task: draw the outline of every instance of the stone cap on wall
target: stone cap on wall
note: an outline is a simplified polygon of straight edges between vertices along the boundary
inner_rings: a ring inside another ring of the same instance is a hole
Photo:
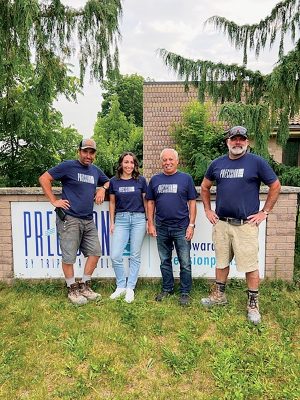
[[[43,195],[43,190],[39,187],[2,187],[4,188],[0,188],[0,195]],[[281,193],[300,193],[300,187],[285,186],[281,186]],[[267,194],[269,189],[268,186],[261,186],[260,189],[260,193],[265,194],[266,192]],[[59,187],[52,187],[53,191],[56,195],[61,193],[61,188]],[[214,185],[211,189],[211,193],[215,193],[216,192],[216,188]],[[197,185],[196,189],[199,194],[201,188]]]

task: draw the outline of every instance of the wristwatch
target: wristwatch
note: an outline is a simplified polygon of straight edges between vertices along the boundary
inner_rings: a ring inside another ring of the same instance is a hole
[[[189,227],[191,227],[195,228],[195,224],[191,224],[190,222]]]
[[[106,187],[103,185],[102,187],[106,190],[108,190],[108,187]]]

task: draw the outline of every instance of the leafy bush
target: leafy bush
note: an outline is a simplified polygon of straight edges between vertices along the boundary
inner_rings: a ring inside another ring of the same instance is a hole
[[[292,186],[299,187],[300,185],[300,168],[298,167],[293,167],[284,165],[277,162],[274,159],[270,158],[269,162],[277,175],[282,185],[287,186]]]
[[[191,101],[184,110],[181,123],[174,123],[171,128],[171,134],[174,138],[176,142],[176,147],[178,151],[185,171],[192,175],[196,185],[200,185],[209,163],[215,158],[227,152],[223,134],[224,130],[220,123],[213,124],[209,121],[210,109],[211,105],[208,103],[203,104],[196,101]]]

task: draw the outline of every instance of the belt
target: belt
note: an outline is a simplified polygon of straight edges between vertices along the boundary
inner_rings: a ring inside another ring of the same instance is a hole
[[[239,219],[227,217],[219,217],[219,220],[227,222],[232,225],[236,225],[237,226],[242,225],[249,222],[248,221],[247,219]]]

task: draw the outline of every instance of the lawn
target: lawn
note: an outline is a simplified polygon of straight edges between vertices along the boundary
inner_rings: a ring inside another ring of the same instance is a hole
[[[178,305],[178,296],[173,296],[162,303],[154,302],[154,296],[160,290],[159,282],[139,282],[134,303],[128,304],[121,300],[113,301],[108,298],[114,288],[110,281],[96,281],[95,288],[103,294],[100,301],[77,307],[67,301],[64,286],[61,281],[37,282],[16,281],[12,287],[0,283],[0,399],[14,400],[19,399],[41,400],[72,399],[160,399],[258,399],[300,399],[300,337],[299,320],[300,292],[298,283],[288,284],[281,281],[264,282],[261,287],[260,303],[263,320],[259,326],[252,325],[245,319],[246,287],[244,281],[232,280],[228,285],[227,293],[229,301],[227,306],[209,310],[203,309],[199,303],[200,298],[207,293],[209,286],[207,280],[194,280],[191,307],[183,308]]]

